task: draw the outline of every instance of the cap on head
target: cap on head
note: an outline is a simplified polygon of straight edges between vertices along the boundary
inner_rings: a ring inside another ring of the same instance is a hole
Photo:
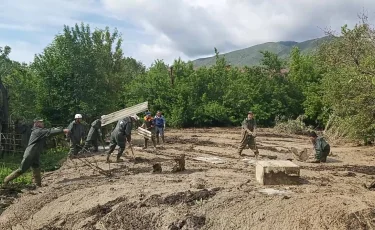
[[[253,114],[253,112],[252,111],[248,111],[248,114]]]
[[[80,114],[76,114],[75,117],[75,119],[82,119],[82,115]]]
[[[309,136],[312,137],[317,137],[317,136],[316,132],[312,131],[310,133],[309,131]]]
[[[39,118],[35,118],[34,121],[34,123],[39,122],[43,122],[44,120]]]
[[[146,112],[145,115],[151,115],[151,112]]]
[[[130,116],[130,117],[136,120],[139,120],[139,117],[135,114],[133,115]]]

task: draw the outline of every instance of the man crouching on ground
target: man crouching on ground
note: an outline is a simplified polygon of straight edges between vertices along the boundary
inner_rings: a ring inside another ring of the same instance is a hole
[[[248,113],[248,117],[242,122],[242,138],[239,149],[238,148],[238,153],[241,157],[243,149],[247,146],[253,151],[256,158],[258,158],[259,152],[256,146],[256,140],[255,142],[256,132],[256,122],[253,114],[250,110]]]
[[[310,138],[316,152],[315,156],[315,160],[310,163],[315,163],[326,162],[327,156],[329,155],[330,151],[330,146],[323,137],[318,137],[316,133],[313,131],[309,133]]]
[[[45,129],[44,126],[43,120],[39,119],[34,119],[34,126],[29,140],[28,145],[24,153],[22,162],[21,163],[20,168],[14,171],[4,179],[4,185],[7,185],[11,180],[15,179],[20,176],[24,173],[31,167],[33,171],[33,176],[35,184],[40,187],[41,185],[41,181],[40,158],[40,154],[44,151],[45,143],[47,138],[64,132],[66,134],[70,131],[67,129],[55,128],[49,129]]]

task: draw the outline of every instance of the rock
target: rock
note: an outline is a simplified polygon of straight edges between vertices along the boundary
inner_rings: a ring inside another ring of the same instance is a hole
[[[204,189],[206,186],[206,181],[200,178],[195,178],[197,179],[193,179],[190,184],[190,187],[193,188],[200,189]]]
[[[158,164],[154,164],[153,167],[153,173],[158,173],[162,172],[162,169],[161,164],[157,163]]]

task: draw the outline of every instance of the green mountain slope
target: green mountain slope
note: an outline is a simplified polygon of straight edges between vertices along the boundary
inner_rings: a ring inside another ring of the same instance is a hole
[[[220,56],[224,56],[226,60],[230,65],[235,66],[251,66],[258,65],[262,57],[261,51],[267,51],[272,52],[278,54],[282,58],[288,58],[293,47],[295,46],[299,47],[302,53],[310,53],[314,51],[320,44],[328,39],[327,37],[320,38],[306,41],[300,43],[292,41],[270,42],[257,45],[247,48],[230,52],[229,53],[218,55]],[[210,66],[215,64],[215,56],[211,56],[213,57],[201,58],[193,61],[194,67]]]

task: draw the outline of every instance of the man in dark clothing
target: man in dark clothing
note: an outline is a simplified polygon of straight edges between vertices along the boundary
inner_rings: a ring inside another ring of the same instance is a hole
[[[243,149],[248,146],[254,153],[256,158],[258,158],[259,152],[256,146],[256,140],[255,142],[256,132],[256,122],[251,111],[248,112],[248,116],[242,123],[242,138],[239,149],[238,148],[238,153],[241,157]]]
[[[80,149],[79,148],[81,142],[85,134],[85,129],[82,123],[81,124],[82,116],[81,114],[76,114],[75,116],[75,120],[70,123],[68,127],[69,131],[69,133],[67,136],[70,140],[70,150],[69,154],[72,156],[77,156],[78,153]]]
[[[164,131],[166,126],[166,122],[164,117],[159,110],[157,113],[155,117],[154,118],[156,133],[155,132],[157,143],[158,145],[159,143],[159,136],[161,137],[163,145],[164,143]]]
[[[144,118],[144,122],[142,126],[141,127],[151,132],[151,139],[153,143],[154,149],[155,151],[156,149],[155,131],[155,126],[154,119],[152,117],[150,112],[146,112],[146,116]],[[148,138],[144,138],[145,144],[143,148],[143,149],[147,149],[148,145]]]
[[[326,162],[327,156],[329,155],[330,151],[330,146],[323,137],[318,137],[316,133],[313,131],[311,131],[309,136],[316,152],[315,157],[315,161],[310,162],[313,163],[317,163]]]
[[[118,145],[120,149],[119,149],[117,157],[117,162],[118,162],[122,161],[121,157],[125,149],[126,139],[125,141],[125,137],[129,143],[131,142],[131,138],[132,124],[133,121],[137,121],[139,119],[137,115],[133,115],[120,120],[119,120],[116,126],[113,130],[111,134],[110,148],[108,153],[107,154],[107,162],[110,162],[110,157],[111,153],[115,150],[116,145]]]
[[[88,150],[92,145],[94,148],[94,152],[98,152],[98,139],[102,140],[101,123],[101,119],[97,119],[91,123],[91,126],[87,136],[85,144],[83,148],[84,150]]]
[[[44,150],[47,137],[49,137],[63,133],[69,133],[68,129],[55,128],[49,129],[45,129],[44,126],[43,120],[39,119],[34,119],[34,127],[32,128],[32,132],[26,149],[23,156],[23,159],[19,168],[13,172],[4,179],[4,185],[6,185],[12,180],[18,177],[27,171],[31,167],[33,170],[33,177],[35,182],[37,186],[41,186],[41,182],[40,159],[40,155]]]

